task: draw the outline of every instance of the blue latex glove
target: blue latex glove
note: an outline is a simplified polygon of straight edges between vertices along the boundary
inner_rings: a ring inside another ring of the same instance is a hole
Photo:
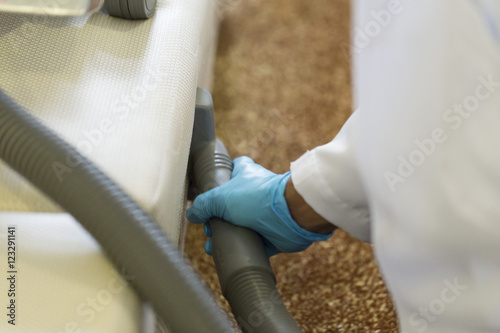
[[[306,230],[299,226],[291,217],[284,195],[286,185],[290,177],[290,172],[280,175],[275,174],[256,164],[249,157],[241,157],[234,160],[234,168],[231,180],[223,185],[198,196],[191,207],[187,211],[187,219],[193,223],[205,223],[204,232],[209,238],[213,235],[208,221],[212,217],[218,217],[236,225],[252,229],[259,233],[264,239],[269,256],[282,252],[297,252],[305,250],[314,242],[328,239],[332,234],[325,235],[314,233]],[[205,243],[205,251],[211,255],[212,251],[211,238]]]

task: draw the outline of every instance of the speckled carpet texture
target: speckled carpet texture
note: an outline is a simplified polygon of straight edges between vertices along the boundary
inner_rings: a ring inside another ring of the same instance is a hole
[[[334,137],[352,111],[350,65],[345,49],[349,42],[350,0],[273,0],[222,0],[219,5],[222,20],[215,74],[214,97],[218,135],[226,144],[232,157],[247,155],[263,166],[277,173],[288,172],[290,162],[296,159],[307,150],[328,142]],[[277,284],[285,303],[304,332],[397,332],[397,322],[393,305],[376,265],[371,245],[359,241],[338,229],[329,241],[315,244],[305,251],[297,254],[279,254],[271,259],[277,278]],[[226,308],[227,304],[222,298],[212,258],[203,252],[205,237],[200,226],[189,224],[186,245],[186,255]]]

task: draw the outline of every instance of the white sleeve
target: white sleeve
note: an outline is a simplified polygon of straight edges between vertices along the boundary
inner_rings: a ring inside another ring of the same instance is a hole
[[[357,120],[360,114],[354,113],[348,120],[335,138],[329,143],[307,152],[296,161],[291,164],[292,181],[297,191],[312,208],[325,219],[358,239],[369,242],[371,238],[370,231],[370,223],[367,200],[357,166],[356,160]]]

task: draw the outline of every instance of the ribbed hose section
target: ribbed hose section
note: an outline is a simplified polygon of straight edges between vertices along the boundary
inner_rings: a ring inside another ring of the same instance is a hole
[[[127,274],[140,296],[152,304],[157,314],[173,333],[233,332],[228,320],[216,304],[212,297],[182,256],[168,241],[155,222],[112,181],[83,156],[23,110],[0,90],[0,157],[14,169],[30,181],[71,214],[96,238],[118,270]],[[63,177],[54,169],[62,165],[66,166]]]
[[[298,333],[302,332],[299,327],[285,307],[275,286],[275,279],[262,238],[255,231],[234,225],[218,218],[212,218],[210,222],[212,230],[212,251],[222,291],[229,303],[241,328],[248,333]],[[192,160],[195,183],[202,193],[223,184],[231,179],[233,164],[223,143],[213,137],[213,141],[192,142]],[[202,128],[201,124],[195,124],[195,128]]]
[[[273,333],[278,332],[297,333],[302,332],[288,312],[275,286],[273,279],[269,276],[268,272],[256,270],[249,270],[245,272],[241,272],[233,279],[228,287],[225,295],[232,308],[234,314],[240,326],[245,333],[251,333],[255,332],[264,333]]]
[[[228,155],[216,152],[212,152],[208,154],[201,153],[195,156],[197,157],[193,167],[193,172],[198,186],[202,186],[204,187],[197,189],[202,193],[206,192],[220,185],[220,178],[226,176],[225,181],[228,181],[231,177],[233,167],[233,163],[231,159]],[[218,176],[210,178],[199,179],[202,176],[207,176],[207,170],[213,172]],[[212,148],[212,145],[208,146]]]

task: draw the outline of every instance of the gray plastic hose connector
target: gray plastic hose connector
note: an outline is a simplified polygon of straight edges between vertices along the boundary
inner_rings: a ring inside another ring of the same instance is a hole
[[[210,220],[213,235],[212,240],[213,255],[222,291],[229,303],[241,329],[248,333],[291,333],[302,332],[284,305],[275,285],[276,280],[268,258],[262,238],[252,230],[234,225],[217,218]],[[232,172],[232,161],[222,142],[215,138],[214,115],[210,93],[203,90],[198,90],[193,139],[191,147],[191,166],[195,185],[200,192],[205,192],[230,180]]]
[[[154,221],[128,196],[111,180],[88,160],[24,110],[0,90],[0,158],[31,182],[77,219],[98,241],[118,270],[127,274],[140,296],[151,303],[157,314],[165,323],[171,332],[176,333],[234,332],[229,321],[191,267],[186,263],[183,257],[167,239]],[[55,162],[65,163],[69,157],[76,164],[61,182],[53,168]]]
[[[157,4],[157,0],[106,0],[104,4],[107,12],[111,15],[116,17],[133,20],[138,20],[147,19],[151,18],[154,14]]]

